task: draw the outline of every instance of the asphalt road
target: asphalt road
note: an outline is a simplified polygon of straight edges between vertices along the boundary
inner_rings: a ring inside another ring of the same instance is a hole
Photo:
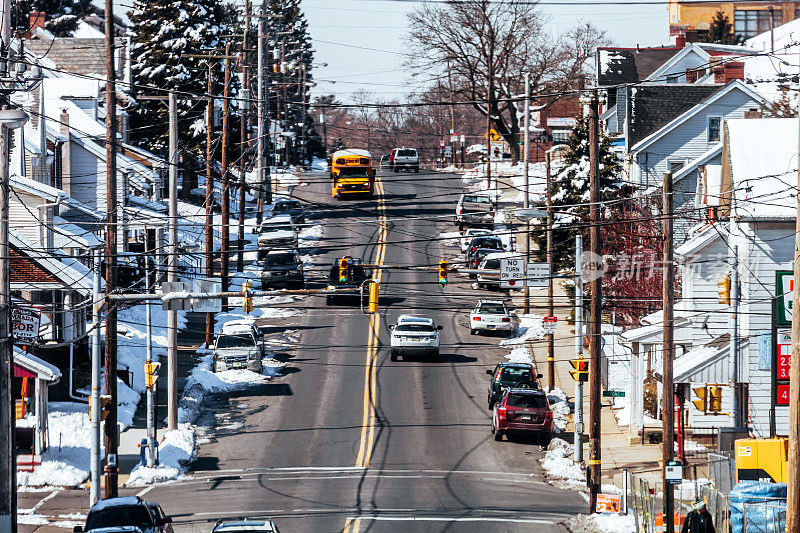
[[[585,500],[576,492],[557,489],[545,483],[537,460],[544,453],[538,444],[527,442],[494,442],[489,432],[490,414],[486,405],[487,370],[509,350],[498,347],[499,338],[470,336],[467,324],[469,310],[479,293],[455,279],[445,288],[438,286],[434,268],[427,270],[383,270],[372,275],[382,280],[380,314],[370,317],[351,306],[326,306],[324,297],[310,297],[294,304],[301,315],[290,320],[302,336],[299,344],[284,355],[288,361],[286,374],[256,389],[219,397],[202,423],[209,427],[189,480],[153,487],[144,497],[157,501],[174,517],[176,531],[208,531],[217,518],[272,516],[284,532],[393,531],[564,531],[558,522],[587,509]],[[443,174],[382,174],[378,199],[332,201],[326,173],[307,176],[308,185],[295,190],[298,197],[317,206],[318,219],[325,227],[325,239],[318,256],[321,265],[309,274],[320,287],[334,258],[347,254],[371,264],[430,266],[458,251],[436,240],[441,231],[453,231],[452,212],[461,185],[457,176]],[[443,326],[441,358],[439,362],[389,360],[389,326],[402,313],[427,315]]]

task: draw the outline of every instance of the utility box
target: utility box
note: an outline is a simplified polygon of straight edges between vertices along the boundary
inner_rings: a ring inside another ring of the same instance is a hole
[[[788,438],[773,438],[771,439],[739,439],[735,441],[735,449],[737,481],[750,480],[772,482],[787,482]]]

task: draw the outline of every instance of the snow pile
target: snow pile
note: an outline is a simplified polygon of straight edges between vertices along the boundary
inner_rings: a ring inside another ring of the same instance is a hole
[[[681,500],[693,503],[701,498],[704,490],[712,489],[714,486],[712,481],[706,478],[699,478],[695,480],[689,480],[685,479],[678,485],[674,487],[675,500]]]
[[[460,239],[463,235],[459,232],[441,232],[439,237],[443,246],[452,247],[460,247]]]
[[[559,388],[557,387],[550,391],[546,391],[552,412],[553,412],[554,432],[559,433],[566,431],[567,421],[567,417],[571,412],[570,406],[567,402],[567,395]]]
[[[542,323],[544,318],[540,315],[528,314],[519,315],[520,321],[520,326],[516,337],[506,339],[500,342],[500,346],[514,346],[522,344],[532,339],[544,339],[545,333]]]
[[[151,468],[139,464],[132,471],[126,485],[130,487],[141,486],[153,483],[176,479],[184,472],[187,464],[194,458],[196,438],[194,429],[189,423],[183,423],[175,430],[167,431],[160,442],[158,452],[159,464]]]
[[[514,348],[509,354],[505,356],[510,362],[517,363],[525,363],[532,364],[532,360],[529,349],[526,345],[521,345]]]
[[[48,415],[49,447],[42,455],[41,462],[33,472],[18,471],[17,476],[17,484],[21,486],[41,486],[45,485],[74,487],[84,482],[89,477],[90,447],[91,429],[87,405],[71,402],[50,402]]]
[[[586,489],[586,481],[584,471],[580,464],[574,462],[572,459],[574,452],[574,446],[559,438],[555,438],[551,440],[544,458],[539,460],[542,467],[548,480],[563,488]]]
[[[633,515],[607,514],[598,514],[586,515],[580,514],[570,518],[567,522],[566,525],[570,532],[575,533],[633,533],[636,531],[635,522]]]
[[[297,168],[293,167],[283,168],[278,169],[273,167],[271,171],[272,179],[277,182],[278,186],[286,188],[290,190],[301,184],[300,179],[300,174]]]
[[[322,240],[324,233],[324,227],[320,224],[316,224],[305,228],[300,231],[298,237],[300,241],[317,241]]]

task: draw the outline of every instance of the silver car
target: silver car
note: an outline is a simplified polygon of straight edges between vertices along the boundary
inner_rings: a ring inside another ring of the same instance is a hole
[[[247,369],[260,374],[263,369],[262,358],[264,354],[264,348],[253,328],[247,325],[243,325],[239,328],[228,328],[217,335],[213,348],[214,371],[218,372],[233,369]]]

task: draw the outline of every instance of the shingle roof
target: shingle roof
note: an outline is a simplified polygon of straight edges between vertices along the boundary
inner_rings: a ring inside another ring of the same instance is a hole
[[[106,71],[104,45],[104,39],[65,37],[67,38],[58,38],[52,41],[45,39],[33,39],[25,41],[25,47],[38,57],[45,57],[55,63],[59,69],[73,73],[86,75],[97,74],[103,75]],[[123,57],[126,52],[126,39],[116,38],[116,45]],[[124,56],[120,61],[126,61]],[[119,77],[123,72],[118,72]]]
[[[680,50],[674,47],[662,48],[627,48],[603,47],[597,49],[597,77],[599,86],[607,86],[641,81],[646,78]]]

